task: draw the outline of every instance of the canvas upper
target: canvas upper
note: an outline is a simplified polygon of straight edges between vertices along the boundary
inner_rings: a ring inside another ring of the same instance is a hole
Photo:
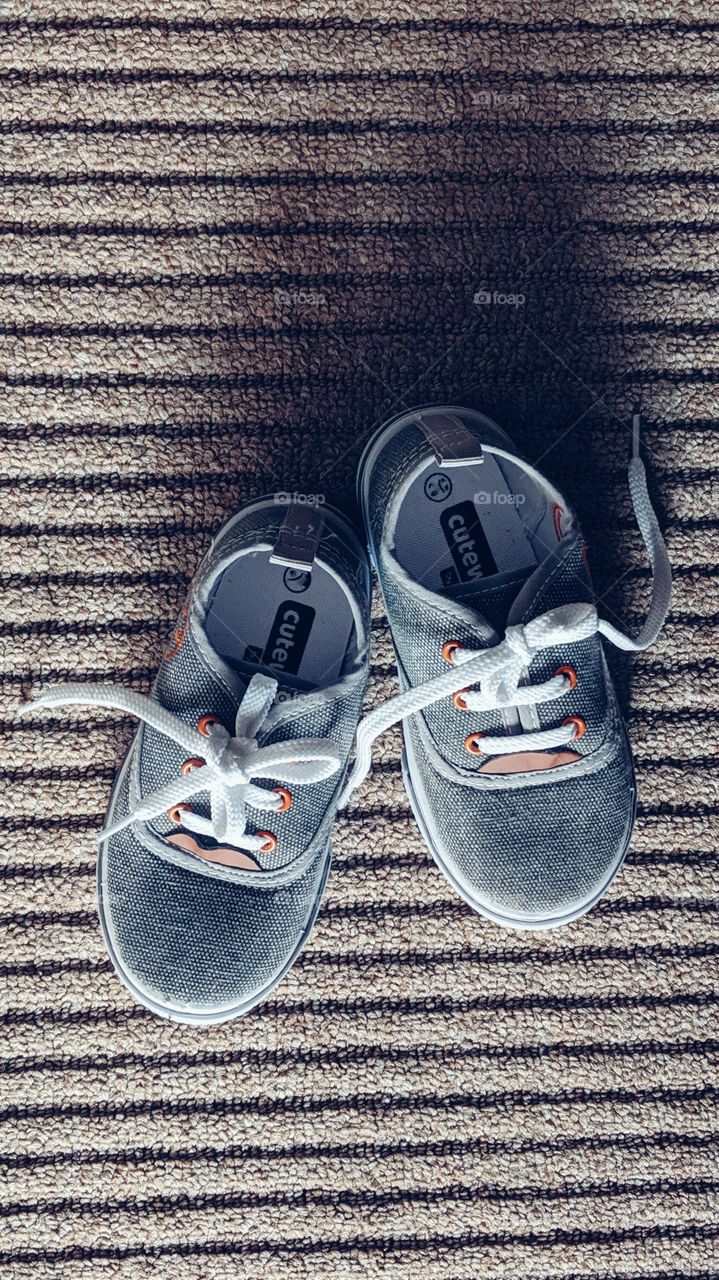
[[[117,706],[143,717],[111,797],[97,868],[101,919],[111,957],[130,990],[154,1011],[184,1021],[219,1021],[247,1010],[265,996],[294,960],[317,914],[330,862],[330,832],[367,681],[370,578],[365,554],[349,524],[335,512],[323,510],[312,572],[305,581],[299,568],[272,567],[281,607],[275,610],[269,560],[288,515],[287,507],[266,499],[245,509],[219,533],[196,573],[186,607],[168,644],[149,700],[104,686],[59,686],[40,695],[43,706],[88,701]],[[316,635],[312,680],[278,667],[296,636],[291,628],[314,612]],[[214,750],[225,773],[203,791],[176,803],[173,793],[183,788]],[[322,604],[334,605],[345,631],[328,631],[346,652],[324,652]],[[172,718],[166,732],[146,720],[168,713],[186,727],[187,741],[175,741]],[[142,807],[159,808],[149,800],[161,788],[168,792],[161,811],[143,815]],[[281,790],[290,795],[290,806],[277,811],[256,806],[276,803]],[[196,727],[208,715],[220,723],[206,725],[204,735]],[[321,578],[326,599],[314,587]]]
[[[360,497],[397,657],[402,694],[360,729],[358,765],[350,785],[356,785],[368,765],[368,743],[388,724],[402,718],[405,738],[405,777],[412,804],[430,848],[451,882],[473,907],[496,920],[519,927],[555,925],[584,912],[602,893],[623,860],[634,821],[635,787],[630,749],[604,657],[600,630],[627,649],[636,645],[597,618],[580,530],[566,499],[521,458],[499,427],[471,410],[430,406],[392,419],[367,448],[360,481]],[[664,581],[651,609],[650,630],[661,625],[668,603],[668,580]],[[445,457],[439,437],[444,428],[451,438]],[[536,702],[525,686],[542,687]]]

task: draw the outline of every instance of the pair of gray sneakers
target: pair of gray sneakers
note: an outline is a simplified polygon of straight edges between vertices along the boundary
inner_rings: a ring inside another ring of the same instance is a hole
[[[189,1023],[215,1023],[238,1016],[262,1001],[292,965],[312,929],[328,878],[334,816],[368,772],[373,738],[398,721],[404,728],[403,770],[409,798],[425,840],[445,876],[475,911],[515,928],[542,928],[571,921],[596,903],[622,864],[634,823],[635,786],[631,754],[602,650],[601,635],[625,649],[646,648],[657,636],[669,606],[671,572],[638,454],[638,422],[630,471],[632,499],[654,572],[653,598],[646,624],[635,641],[597,617],[580,530],[565,500],[488,418],[466,408],[427,406],[392,419],[370,440],[359,467],[359,500],[396,650],[401,693],[360,720],[369,667],[370,567],[363,544],[346,518],[320,501],[264,499],[247,506],[224,526],[201,562],[150,696],[99,684],[65,684],[49,688],[22,711],[78,703],[117,708],[142,721],[112,792],[98,858],[99,912],[107,948],[118,973],[135,998],[159,1015]],[[354,770],[345,777],[355,741]]]

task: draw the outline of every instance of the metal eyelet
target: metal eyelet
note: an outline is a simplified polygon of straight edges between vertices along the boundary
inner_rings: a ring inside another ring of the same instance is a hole
[[[574,739],[580,738],[587,732],[587,726],[585,720],[579,716],[568,716],[562,721],[562,725],[574,725],[575,727]]]
[[[177,825],[182,825],[182,814],[186,812],[192,812],[191,806],[185,803],[179,803],[170,807],[167,811],[167,815],[170,820]]]
[[[283,812],[287,810],[291,807],[293,800],[292,794],[289,789],[282,787],[276,787],[272,790],[280,797],[282,801],[281,805],[277,808],[276,812]]]
[[[221,722],[216,716],[209,714],[202,716],[197,723],[197,729],[203,736],[208,737],[210,736],[210,729],[213,724],[220,724]]]
[[[188,775],[193,769],[205,766],[205,761],[198,757],[191,757],[182,762],[180,769],[180,774],[184,776]]]
[[[265,838],[264,843],[260,846],[258,851],[261,853],[268,854],[272,853],[277,847],[278,842],[276,836],[270,832],[263,830],[258,830],[256,834]]]

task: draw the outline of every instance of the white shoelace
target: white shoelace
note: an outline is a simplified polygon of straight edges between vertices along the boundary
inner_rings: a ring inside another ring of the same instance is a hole
[[[354,768],[344,787],[340,802],[343,806],[370,771],[373,741],[393,725],[460,690],[467,710],[479,712],[546,703],[562,696],[571,685],[567,675],[557,675],[540,685],[520,685],[533,659],[544,649],[575,644],[599,632],[623,651],[640,651],[654,643],[667,616],[671,594],[671,565],[648,493],[645,467],[639,455],[639,415],[635,415],[633,425],[633,449],[629,467],[629,487],[637,523],[649,556],[652,573],[652,598],[647,618],[637,638],[631,638],[600,617],[592,604],[577,603],[555,608],[524,625],[508,626],[504,640],[492,648],[480,650],[457,646],[448,671],[383,703],[364,718],[358,728]],[[579,726],[573,721],[551,729],[504,735],[481,735],[478,753],[489,756],[563,746],[577,736]],[[466,688],[476,684],[478,689]]]
[[[286,807],[285,800],[278,792],[254,785],[253,780],[274,778],[296,785],[307,785],[326,779],[341,769],[343,762],[336,748],[325,740],[309,738],[288,740],[260,748],[256,739],[276,696],[277,681],[257,674],[250,681],[237,711],[234,737],[217,721],[208,725],[207,737],[147,696],[112,685],[69,683],[52,686],[18,711],[20,715],[58,705],[83,704],[110,707],[137,717],[185,750],[190,758],[205,761],[144,797],[133,812],[102,830],[98,839],[106,839],[137,821],[149,821],[202,792],[210,792],[210,818],[186,810],[182,814],[182,827],[243,850],[256,851],[267,845],[267,834],[246,833],[247,806],[260,811],[277,812]]]

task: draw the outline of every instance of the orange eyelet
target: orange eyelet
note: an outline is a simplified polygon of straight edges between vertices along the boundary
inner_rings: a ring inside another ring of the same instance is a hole
[[[277,838],[270,832],[263,830],[258,830],[256,834],[259,836],[265,837],[265,841],[259,848],[259,852],[267,854],[272,853],[277,847]]]
[[[452,701],[457,708],[463,711],[467,711],[468,707],[464,698],[464,694],[468,691],[466,689],[455,692],[452,696]]]
[[[193,757],[185,760],[180,767],[180,771],[181,775],[185,776],[190,773],[193,769],[204,766],[205,762],[204,760],[198,757]]]
[[[216,716],[208,714],[201,717],[196,725],[198,730],[203,736],[210,737],[209,731],[212,725],[221,723],[219,719]]]
[[[554,675],[559,676],[561,675],[566,676],[569,682],[569,688],[572,689],[576,686],[578,677],[576,671],[572,666],[567,665],[563,665],[556,668]]]
[[[465,740],[464,745],[468,752],[475,755],[480,755],[484,754],[480,746],[478,745],[480,740],[487,735],[475,732],[470,734]]]
[[[293,799],[292,794],[288,789],[281,787],[276,787],[272,790],[280,797],[282,802],[276,811],[277,812],[283,812],[290,808]]]
[[[567,716],[562,722],[563,725],[569,725],[571,724],[575,726],[575,731],[574,738],[577,739],[582,737],[587,732],[587,726],[585,721],[582,717],[576,716]]]
[[[452,665],[454,664],[454,655],[457,650],[462,647],[459,642],[452,640],[445,642],[442,646],[441,653],[444,660],[448,663]]]
[[[182,825],[182,814],[185,812],[191,812],[191,806],[185,803],[178,803],[167,810],[167,815],[172,822],[178,825]]]

